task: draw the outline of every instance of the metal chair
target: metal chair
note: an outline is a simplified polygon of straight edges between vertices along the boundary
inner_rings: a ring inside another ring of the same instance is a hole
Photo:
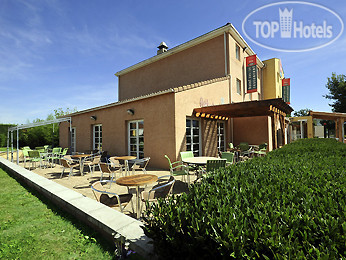
[[[91,188],[95,197],[97,201],[107,206],[112,208],[116,207],[120,207],[121,212],[123,212],[124,207],[130,202],[133,196],[133,195],[129,193],[125,194],[119,194],[107,191],[106,190],[103,184],[107,184],[110,183],[111,185],[112,181],[98,181],[92,184]],[[108,196],[112,194],[112,197]]]
[[[112,169],[113,167],[115,171],[120,171],[121,176],[123,176],[123,173],[125,169],[125,165],[123,165],[119,162],[120,161],[114,158],[115,157],[110,157],[109,160],[109,162]]]
[[[183,180],[185,179],[185,176],[187,176],[187,181],[188,185],[190,185],[189,168],[188,166],[184,165],[181,161],[177,161],[172,163],[168,156],[166,154],[165,157],[168,161],[170,169],[171,176],[182,176]]]
[[[265,156],[267,152],[267,143],[263,143],[261,144],[260,144],[258,149],[259,149],[258,151],[254,151],[253,153],[258,156]]]
[[[84,166],[86,165],[88,166],[91,173],[91,174],[95,171],[95,167],[98,166],[100,170],[100,165],[99,165],[101,162],[101,155],[96,155],[98,156],[92,156],[91,155],[90,160],[86,159],[83,164]]]
[[[69,161],[65,159],[61,158],[60,161],[63,167],[63,169],[60,177],[61,179],[64,173],[65,169],[70,169],[69,175],[68,177],[69,179],[71,175],[74,175],[72,174],[73,170],[74,169],[79,166],[79,163],[73,162],[74,161]]]
[[[116,173],[118,170],[113,171],[109,168],[109,164],[105,163],[100,163],[99,165],[101,172],[101,176],[100,181],[102,181],[104,172],[109,174],[110,182],[111,180],[110,185],[111,185],[113,181],[114,177],[115,177],[116,180]]]
[[[235,154],[230,152],[221,152],[221,158],[228,160],[226,161],[226,165],[229,165],[234,163],[234,158]]]
[[[30,163],[31,161],[31,166],[33,166],[35,164],[36,167],[36,162],[39,162],[40,164],[40,168],[42,168],[42,161],[39,151],[33,150],[29,150],[28,152]],[[29,171],[31,169],[30,165],[29,167]]]
[[[142,202],[146,202],[147,201],[150,203],[156,202],[158,198],[165,198],[172,193],[173,187],[175,182],[175,178],[174,177],[170,175],[165,175],[167,176],[163,176],[159,177],[157,182],[158,184],[148,191],[142,191],[141,194],[141,198]],[[141,210],[142,212],[142,206],[141,208],[140,212]]]
[[[185,158],[189,158],[194,157],[193,151],[183,151],[185,152],[180,152],[181,159],[184,160]]]
[[[134,175],[136,170],[142,170],[145,175],[146,173],[146,168],[149,162],[150,158],[151,157],[145,157],[147,158],[133,160],[134,162],[134,163],[131,168],[132,170],[132,175]]]

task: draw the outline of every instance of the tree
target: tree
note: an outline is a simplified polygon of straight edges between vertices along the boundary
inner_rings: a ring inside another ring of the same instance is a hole
[[[300,109],[299,111],[295,111],[294,114],[295,117],[306,116],[310,115],[309,114],[309,110],[310,111],[313,109],[306,108],[304,109]]]
[[[346,75],[341,74],[339,75],[334,74],[336,73],[332,73],[332,75],[328,80],[326,86],[329,90],[329,94],[322,96],[328,99],[335,100],[335,102],[331,104],[329,104],[332,108],[332,112],[337,112],[346,113]]]

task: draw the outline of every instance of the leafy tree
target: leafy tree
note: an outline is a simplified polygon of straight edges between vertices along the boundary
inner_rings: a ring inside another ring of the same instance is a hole
[[[332,75],[328,80],[326,86],[329,90],[329,94],[323,96],[328,99],[335,100],[335,102],[331,104],[329,104],[332,108],[332,112],[337,112],[346,113],[346,75],[341,74],[339,75],[334,74],[336,73],[332,73]]]
[[[306,116],[310,115],[309,114],[309,110],[310,111],[313,109],[306,108],[304,109],[300,109],[299,111],[295,111],[294,114],[295,117]]]

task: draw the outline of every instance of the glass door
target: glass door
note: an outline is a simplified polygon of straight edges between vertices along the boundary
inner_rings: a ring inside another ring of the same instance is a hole
[[[186,121],[186,151],[193,151],[194,155],[196,156],[200,156],[201,152],[200,153],[201,149],[200,126],[200,121],[195,119],[191,119],[187,118]]]
[[[129,154],[129,155],[134,156],[135,156],[139,159],[145,158],[144,157],[144,122],[143,120],[139,120],[137,121],[133,121],[129,122],[128,127],[128,135],[129,141],[128,139],[129,148],[128,146]]]
[[[93,150],[102,150],[102,124],[98,124],[93,126]]]
[[[225,150],[225,126],[224,122],[217,122],[217,147],[218,151],[224,152]]]

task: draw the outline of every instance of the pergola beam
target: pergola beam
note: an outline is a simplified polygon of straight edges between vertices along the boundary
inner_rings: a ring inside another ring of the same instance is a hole
[[[19,164],[19,130],[24,129],[40,126],[46,125],[63,122],[69,121],[70,125],[70,132],[71,130],[71,117],[64,117],[62,118],[58,118],[53,120],[49,120],[32,123],[19,125],[8,128],[7,143],[7,161],[9,158],[9,146],[10,132],[11,134],[11,162],[13,162],[13,131],[17,131],[17,164]]]

